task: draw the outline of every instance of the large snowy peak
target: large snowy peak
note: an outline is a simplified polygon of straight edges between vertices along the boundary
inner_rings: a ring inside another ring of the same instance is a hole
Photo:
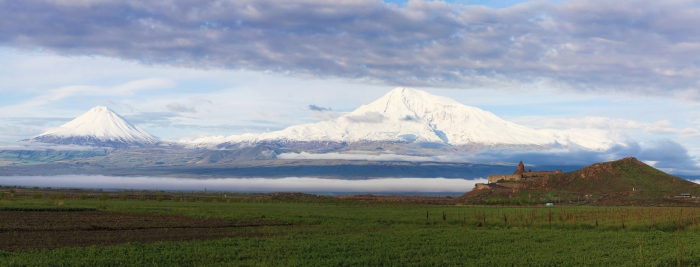
[[[292,126],[281,131],[259,134],[236,135],[223,138],[204,138],[193,141],[200,144],[227,143],[299,142],[343,142],[347,143],[381,141],[414,142],[436,142],[455,146],[474,145],[489,147],[516,146],[577,146],[597,150],[609,148],[614,142],[603,138],[568,132],[551,130],[538,130],[508,122],[487,111],[461,104],[451,99],[430,94],[424,91],[407,88],[396,88],[370,104],[362,106],[350,113],[332,120],[311,124]]]
[[[158,143],[159,139],[151,135],[139,127],[131,123],[113,111],[106,107],[102,106],[97,106],[75,119],[56,128],[31,138],[30,140],[48,143],[103,146],[117,147],[138,146],[150,146]]]

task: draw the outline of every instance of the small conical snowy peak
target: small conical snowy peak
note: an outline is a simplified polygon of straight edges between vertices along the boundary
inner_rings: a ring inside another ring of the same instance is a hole
[[[137,126],[129,122],[107,107],[101,106],[97,106],[82,115],[67,123],[32,138],[29,140],[51,143],[86,145],[109,146],[144,146],[153,145],[159,142],[157,138],[151,135]]]
[[[614,143],[610,140],[570,132],[551,130],[538,130],[508,122],[487,111],[475,107],[467,106],[448,98],[430,94],[424,91],[408,88],[396,88],[373,102],[362,106],[350,113],[332,120],[311,124],[292,126],[280,131],[261,134],[236,135],[223,138],[204,138],[192,141],[197,144],[232,143],[283,142],[343,142],[347,143],[381,141],[414,142],[436,142],[455,146],[472,145],[481,145],[487,147],[516,146],[577,146],[597,150],[607,149]]]

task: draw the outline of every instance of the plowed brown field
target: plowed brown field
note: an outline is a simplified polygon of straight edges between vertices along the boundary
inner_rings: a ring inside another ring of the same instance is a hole
[[[148,243],[160,241],[185,241],[218,239],[226,237],[253,237],[265,235],[257,231],[252,231],[249,227],[266,226],[282,226],[290,224],[281,222],[262,220],[250,220],[246,221],[226,219],[204,219],[173,215],[92,211],[64,211],[60,212],[52,211],[39,212],[13,211],[0,211],[0,250],[10,251],[34,249],[50,249],[64,247],[77,247],[97,245],[105,246],[131,242]]]

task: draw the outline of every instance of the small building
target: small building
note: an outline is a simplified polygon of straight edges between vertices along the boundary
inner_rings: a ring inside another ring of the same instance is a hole
[[[681,192],[680,197],[685,198],[690,198],[691,196],[691,194],[689,193],[682,193]]]
[[[554,206],[554,203],[549,202],[544,205],[548,207]]]

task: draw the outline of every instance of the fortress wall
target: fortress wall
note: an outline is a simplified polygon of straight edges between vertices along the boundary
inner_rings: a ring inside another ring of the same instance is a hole
[[[491,187],[487,184],[480,183],[476,183],[475,186],[474,190],[479,190],[490,189]]]
[[[520,181],[522,177],[522,175],[489,175],[488,178],[488,183],[495,183],[499,181],[499,180],[512,181]]]

